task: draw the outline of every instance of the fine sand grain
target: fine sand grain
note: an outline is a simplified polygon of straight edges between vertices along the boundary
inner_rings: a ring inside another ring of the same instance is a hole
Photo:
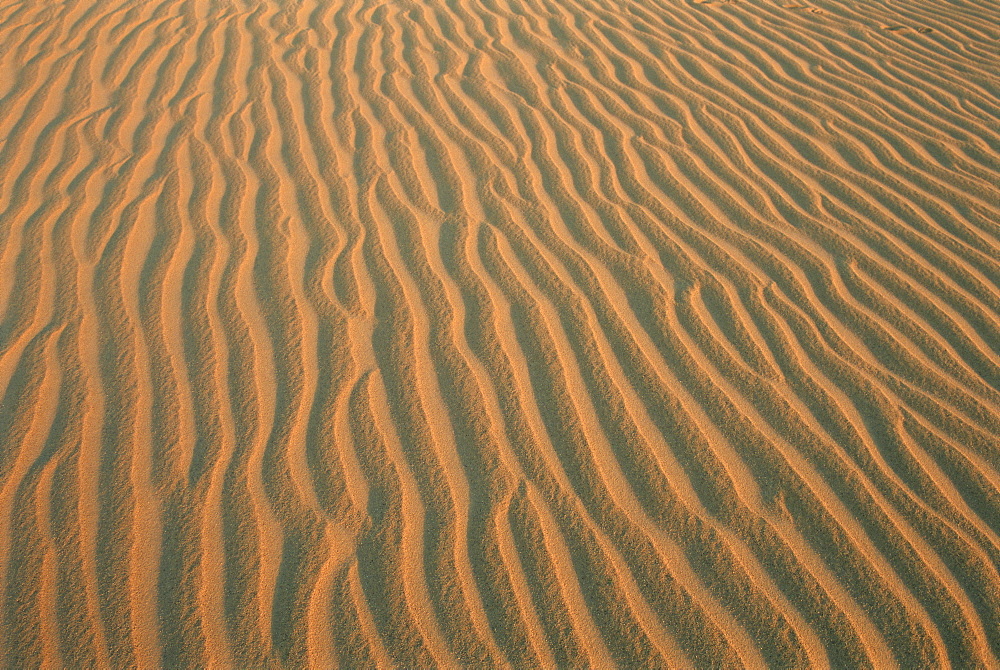
[[[1000,659],[1000,2],[989,0],[16,0],[0,2],[0,667],[406,667],[998,667]]]

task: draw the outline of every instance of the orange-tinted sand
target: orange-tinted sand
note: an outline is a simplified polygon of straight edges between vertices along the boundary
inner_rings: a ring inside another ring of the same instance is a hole
[[[717,667],[997,667],[1000,656],[1000,3],[990,0],[17,0],[0,2],[0,667]]]

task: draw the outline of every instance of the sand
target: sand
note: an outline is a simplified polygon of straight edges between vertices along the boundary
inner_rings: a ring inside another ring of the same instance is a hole
[[[982,0],[16,0],[0,3],[0,667],[725,667],[996,667],[1000,660],[1000,3]]]

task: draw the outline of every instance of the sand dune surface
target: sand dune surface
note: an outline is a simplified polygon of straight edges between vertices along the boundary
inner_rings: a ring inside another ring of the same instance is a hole
[[[0,3],[0,667],[26,667],[923,668],[1000,666],[1000,3],[985,0],[10,0]]]

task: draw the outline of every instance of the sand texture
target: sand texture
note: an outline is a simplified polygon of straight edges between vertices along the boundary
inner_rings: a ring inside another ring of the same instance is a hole
[[[7,0],[0,2],[0,667],[328,668],[998,667],[1000,656],[1000,1],[975,0]]]

